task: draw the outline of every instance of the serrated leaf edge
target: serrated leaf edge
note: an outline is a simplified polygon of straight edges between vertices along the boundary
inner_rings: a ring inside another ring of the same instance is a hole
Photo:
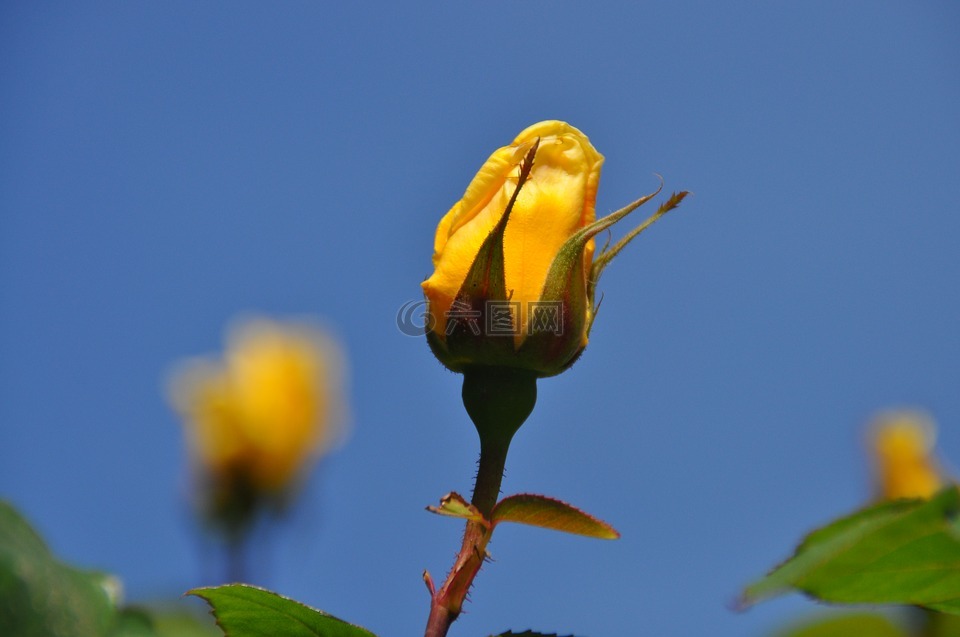
[[[210,606],[212,614],[216,620],[216,624],[223,632],[226,637],[231,637],[226,628],[221,624],[219,614],[213,602],[202,594],[201,591],[213,590],[231,587],[237,587],[255,590],[269,594],[293,603],[325,617],[341,622],[375,637],[374,633],[365,628],[341,619],[324,611],[317,609],[297,600],[268,589],[254,585],[242,583],[231,583],[226,585],[200,587],[188,590],[184,595],[193,595],[201,598]],[[313,628],[297,618],[286,615],[304,627],[309,631],[313,633]],[[271,610],[277,611],[257,600],[243,600],[247,602]]]
[[[501,522],[510,522],[554,530],[567,533],[600,539],[618,539],[622,536],[612,525],[562,500],[544,495],[527,493],[521,493],[505,497],[498,502],[491,514],[490,523],[494,527]],[[512,502],[522,498],[529,498],[549,503],[553,505],[559,505],[576,514],[584,517],[608,531],[611,535],[607,536],[602,536],[578,533],[561,529],[514,520],[497,519],[497,511],[504,502]]]

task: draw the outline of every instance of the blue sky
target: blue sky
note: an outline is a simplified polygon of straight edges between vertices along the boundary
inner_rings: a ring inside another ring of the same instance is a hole
[[[22,508],[63,558],[118,573],[134,601],[174,595],[208,581],[185,504],[184,456],[179,424],[164,399],[164,379],[178,359],[220,351],[224,326],[239,313],[317,317],[342,339],[350,361],[351,440],[319,468],[295,517],[255,551],[268,562],[255,581],[388,636],[421,632],[429,603],[419,575],[425,567],[442,579],[459,544],[460,524],[423,511],[449,490],[470,491],[477,438],[459,402],[459,379],[434,361],[424,341],[398,332],[395,315],[429,274],[433,229],[490,152],[536,120],[564,119],[584,131],[606,159],[596,207],[605,214],[664,182],[695,194],[616,260],[599,286],[605,298],[586,354],[567,374],[540,382],[539,405],[514,442],[504,492],[539,492],[567,500],[615,524],[624,538],[607,543],[517,527],[499,530],[467,611],[451,634],[480,636],[509,628],[601,634],[758,636],[815,606],[799,597],[773,602],[739,615],[727,608],[741,586],[785,556],[803,532],[865,502],[871,489],[862,443],[864,423],[880,408],[917,404],[940,421],[942,455],[960,460],[960,266],[960,39],[960,9],[951,2],[903,3],[561,3],[19,3],[9,2],[0,11],[0,493]]]

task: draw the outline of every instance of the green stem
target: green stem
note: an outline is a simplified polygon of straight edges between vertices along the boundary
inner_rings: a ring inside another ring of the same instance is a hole
[[[497,368],[469,369],[464,375],[463,398],[464,404],[479,433],[481,445],[480,459],[471,502],[482,513],[484,521],[467,521],[461,549],[447,578],[439,591],[433,591],[431,582],[431,606],[425,637],[445,637],[450,627],[459,615],[468,592],[486,557],[486,547],[490,540],[492,529],[489,519],[498,499],[509,446],[515,432],[530,414],[536,401],[536,377],[529,373],[517,370]]]
[[[477,475],[471,502],[488,520],[499,498],[500,490],[509,444],[502,445],[489,443],[485,445],[482,443]]]

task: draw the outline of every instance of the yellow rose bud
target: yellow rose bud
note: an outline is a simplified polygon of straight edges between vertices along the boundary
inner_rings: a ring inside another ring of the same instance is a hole
[[[340,358],[332,342],[313,327],[257,320],[242,325],[231,332],[223,362],[195,361],[178,374],[173,383],[172,402],[183,418],[192,464],[207,491],[204,505],[216,517],[219,511],[243,509],[243,516],[262,499],[282,498],[294,489],[315,460],[337,438],[340,415],[340,399],[338,385]]]
[[[496,151],[481,168],[462,197],[442,219],[436,232],[433,257],[434,273],[422,285],[430,313],[427,336],[435,355],[451,370],[461,372],[470,367],[504,367],[525,370],[540,378],[560,373],[572,364],[586,346],[593,318],[595,284],[605,266],[647,223],[594,259],[594,237],[653,196],[646,197],[599,221],[595,219],[595,203],[603,158],[579,130],[561,121],[544,121],[525,129],[511,144]],[[676,206],[686,193],[680,193],[657,213],[656,217]]]
[[[933,453],[936,436],[935,426],[930,418],[922,413],[911,411],[896,411],[880,415],[871,426],[871,449],[875,465],[878,494],[880,499],[926,498],[931,496],[946,483]]]

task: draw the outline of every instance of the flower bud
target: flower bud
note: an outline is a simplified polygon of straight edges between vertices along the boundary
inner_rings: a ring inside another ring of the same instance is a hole
[[[188,365],[173,379],[172,403],[183,418],[192,466],[200,483],[201,507],[210,518],[229,526],[246,523],[255,508],[268,501],[281,502],[291,495],[317,457],[336,439],[339,427],[340,401],[338,382],[340,359],[332,342],[311,326],[280,323],[261,319],[243,324],[231,332],[223,361],[198,360]]]
[[[422,284],[430,314],[427,337],[435,356],[452,371],[462,372],[469,367],[505,367],[531,371],[537,378],[558,374],[571,365],[585,348],[595,312],[594,295],[596,282],[607,263],[649,223],[640,227],[594,259],[594,238],[654,195],[645,197],[603,219],[595,220],[595,203],[603,158],[579,130],[561,121],[544,121],[525,129],[511,144],[496,151],[481,168],[462,197],[442,219],[436,232],[433,257],[434,273]],[[655,218],[677,205],[686,193],[681,193],[662,206]]]
[[[936,431],[933,421],[924,413],[912,411],[893,411],[879,415],[871,426],[871,449],[875,465],[878,498],[886,500],[905,498],[926,498],[931,496],[946,483],[934,455]]]
[[[498,149],[485,163],[467,189],[464,197],[451,208],[437,229],[433,258],[435,273],[422,284],[432,317],[429,341],[439,359],[452,370],[460,371],[469,366],[513,367],[530,370],[541,376],[556,374],[569,363],[586,344],[586,319],[589,308],[584,281],[590,265],[594,242],[588,240],[571,260],[578,286],[562,286],[555,298],[545,298],[546,282],[558,255],[569,238],[594,221],[596,192],[603,158],[580,131],[562,122],[548,121],[527,128],[508,146]]]

